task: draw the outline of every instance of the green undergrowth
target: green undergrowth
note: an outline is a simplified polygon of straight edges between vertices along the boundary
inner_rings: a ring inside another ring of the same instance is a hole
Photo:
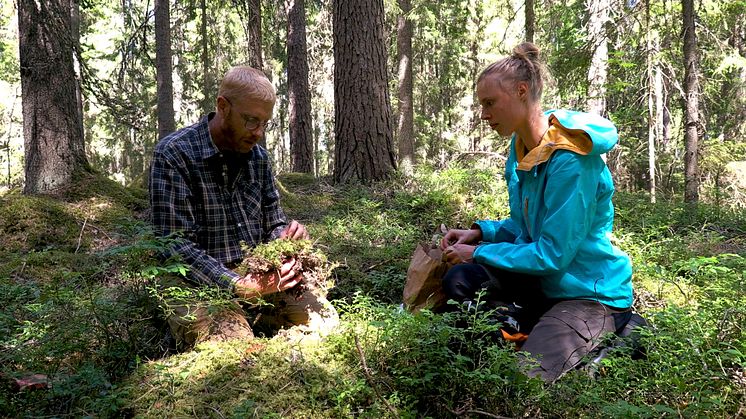
[[[507,192],[499,169],[471,170],[457,168],[439,172],[423,168],[413,179],[406,180],[398,178],[372,185],[356,185],[333,187],[325,180],[311,182],[306,175],[290,174],[279,179],[288,192],[283,195],[283,205],[289,214],[308,226],[311,234],[317,245],[341,265],[336,271],[336,289],[331,291],[334,298],[343,298],[355,291],[362,291],[383,301],[394,303],[399,301],[407,266],[416,243],[429,241],[441,222],[450,227],[468,228],[474,219],[506,215]]]
[[[184,270],[177,261],[161,262],[157,257],[169,242],[154,238],[143,221],[147,203],[143,190],[131,190],[97,177],[73,188],[63,197],[27,197],[13,192],[0,198],[0,403],[0,417],[297,417],[301,418],[478,417],[729,417],[746,414],[746,215],[703,204],[689,209],[676,202],[649,203],[643,194],[617,194],[615,241],[634,261],[635,308],[652,323],[641,338],[648,357],[634,361],[624,346],[599,363],[570,373],[551,386],[522,375],[514,348],[496,339],[496,327],[483,315],[458,310],[448,315],[402,313],[399,306],[408,263],[417,242],[429,241],[438,225],[468,227],[474,219],[507,216],[507,196],[500,170],[454,168],[443,171],[420,169],[412,179],[396,179],[373,185],[336,186],[304,175],[290,174],[280,177],[285,212],[309,227],[312,247],[335,266],[330,297],[342,316],[342,327],[324,340],[294,337],[203,343],[191,350],[176,353],[151,292],[157,278]],[[37,373],[45,377],[43,388],[21,389],[14,383]]]
[[[0,346],[0,416],[42,415],[61,415],[76,411],[105,395],[137,365],[139,357],[156,357],[165,352],[160,342],[163,335],[153,317],[153,312],[148,302],[144,278],[135,274],[150,260],[155,264],[153,251],[132,251],[127,254],[107,254],[107,250],[120,245],[145,242],[148,230],[141,220],[141,212],[148,206],[145,192],[124,188],[104,178],[87,175],[60,196],[25,196],[14,190],[0,199]],[[19,390],[17,381],[39,374],[45,390]]]

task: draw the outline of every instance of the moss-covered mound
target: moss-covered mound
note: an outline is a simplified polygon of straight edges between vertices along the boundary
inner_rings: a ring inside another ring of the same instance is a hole
[[[102,175],[80,175],[71,186],[53,195],[27,196],[15,191],[0,197],[0,250],[11,253],[25,253],[50,249],[77,252],[91,248],[102,249],[111,246],[121,236],[128,233],[145,218],[148,205],[146,191],[138,189],[126,188]]]

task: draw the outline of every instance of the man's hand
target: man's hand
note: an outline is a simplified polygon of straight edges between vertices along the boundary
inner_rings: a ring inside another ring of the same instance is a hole
[[[476,246],[469,245],[465,244],[455,244],[446,248],[443,253],[443,260],[451,264],[466,263],[473,263],[473,254],[476,248]]]
[[[478,228],[476,229],[470,229],[466,230],[458,229],[452,229],[447,232],[440,243],[441,250],[446,250],[450,245],[469,244],[477,244],[482,238],[482,230]]]
[[[255,298],[270,294],[287,290],[298,284],[302,279],[302,274],[298,272],[299,266],[294,258],[292,258],[282,264],[279,270],[262,274],[250,273],[236,282],[235,287],[235,291],[238,296],[242,298]]]
[[[294,240],[304,239],[308,239],[309,236],[304,225],[299,223],[295,220],[292,220],[287,226],[280,234],[279,238],[288,238]]]

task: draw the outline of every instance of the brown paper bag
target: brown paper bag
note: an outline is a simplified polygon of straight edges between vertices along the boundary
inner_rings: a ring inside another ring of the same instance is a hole
[[[404,305],[409,310],[415,313],[423,308],[427,308],[436,311],[447,303],[447,298],[442,289],[441,280],[452,265],[441,260],[442,252],[439,248],[430,246],[426,244],[419,244],[416,248],[409,266],[403,294]]]

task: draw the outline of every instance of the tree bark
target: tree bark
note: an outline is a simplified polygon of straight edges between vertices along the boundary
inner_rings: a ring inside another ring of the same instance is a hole
[[[387,70],[387,54],[384,33],[384,15],[383,0],[334,0],[333,4],[335,120],[335,135],[336,139],[334,180],[338,183],[356,181],[366,182],[388,178],[396,168],[396,157],[394,152]]]
[[[657,119],[656,116],[659,112],[661,108],[656,108],[657,101],[656,65],[658,46],[657,32],[651,29],[650,22],[650,6],[649,1],[646,1],[646,30],[647,52],[646,56],[647,66],[647,94],[648,110],[648,165],[649,185],[650,203],[656,203],[656,139],[658,131]]]
[[[19,49],[22,92],[23,123],[25,156],[25,194],[52,192],[69,185],[77,172],[90,169],[86,156],[78,97],[76,93],[76,79],[73,61],[74,43],[71,35],[71,0],[51,0],[40,2],[33,0],[18,0]]]
[[[471,1],[470,16],[473,26],[471,36],[470,54],[471,68],[471,80],[476,81],[482,66],[479,56],[481,43],[484,38],[484,31],[485,27],[483,2],[481,0]],[[472,108],[471,106],[472,119],[471,123],[472,127],[471,132],[470,151],[480,151],[482,147],[481,142],[484,135],[484,125],[481,119],[481,107],[476,92],[476,87],[472,91]]]
[[[412,50],[413,23],[409,16],[412,8],[410,0],[399,0],[400,14],[398,18],[397,31],[398,77],[398,103],[399,109],[397,135],[399,150],[399,162],[405,174],[410,175],[413,171],[413,167],[416,162],[414,139],[413,85]]]
[[[288,67],[289,116],[290,153],[292,157],[292,171],[306,173],[314,173],[314,153],[312,129],[311,100],[308,77],[309,73],[307,54],[305,5],[303,0],[288,0],[288,34],[287,45]]]
[[[83,118],[83,103],[82,82],[81,65],[80,61],[81,57],[80,34],[80,23],[81,21],[79,0],[71,0],[70,8],[71,18],[71,36],[73,44],[73,62],[75,74],[76,99],[78,106],[78,118],[81,125],[80,129],[81,134],[85,140],[85,134]]]
[[[155,22],[156,56],[157,100],[158,128],[158,135],[159,139],[175,131],[175,121],[173,101],[172,62],[171,40],[170,17],[170,7],[169,0],[155,0]]]
[[[263,71],[262,44],[261,0],[245,0],[246,2],[247,19],[246,24],[248,39],[249,50],[248,51],[248,64],[252,67]]]
[[[535,11],[534,0],[525,0],[525,37],[527,42],[534,42],[535,22]]]
[[[587,107],[589,112],[604,115],[606,108],[606,92],[608,57],[608,43],[605,29],[605,25],[609,18],[610,0],[589,0],[588,6],[589,10],[588,35],[591,47],[593,51],[588,73],[588,83],[589,81]]]
[[[694,0],[682,0],[682,7],[684,38],[683,48],[685,71],[684,89],[685,95],[685,167],[685,181],[684,202],[694,204],[698,202],[699,175],[698,170],[698,148],[699,106],[699,91],[697,45],[695,27],[695,19]]]
[[[248,59],[248,65],[263,72],[262,37],[261,0],[233,0],[241,6],[245,19],[244,23],[248,42],[248,49],[247,53]],[[267,148],[267,140],[265,134],[259,142],[260,146]],[[285,128],[281,126],[281,129]]]
[[[209,60],[209,41],[207,27],[208,14],[206,0],[200,0],[201,17],[200,26],[201,57],[202,65],[202,93],[203,97],[201,103],[202,113],[207,114],[215,109],[215,99],[212,92],[212,78],[210,73],[212,65]]]

